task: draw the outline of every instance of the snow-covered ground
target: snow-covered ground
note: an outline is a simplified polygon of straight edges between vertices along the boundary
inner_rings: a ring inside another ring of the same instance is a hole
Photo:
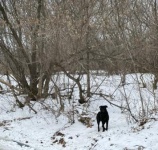
[[[65,112],[58,115],[58,105],[53,99],[49,98],[44,101],[42,100],[38,102],[32,102],[32,107],[39,113],[35,114],[27,105],[22,110],[13,104],[15,104],[15,100],[11,93],[0,95],[0,150],[144,150],[158,150],[158,123],[157,114],[149,113],[147,116],[151,119],[141,127],[132,120],[128,113],[122,113],[122,110],[112,105],[102,98],[96,95],[90,98],[89,106],[79,105],[77,99],[77,91],[75,91],[74,97],[75,119],[75,124],[70,123],[73,108],[72,104],[68,104],[68,100],[64,100],[65,106]],[[153,103],[156,98],[156,93],[152,92],[151,83],[153,77],[150,75],[145,75],[143,79],[147,85],[146,89],[141,87],[142,82],[139,80],[139,86],[134,75],[129,75],[125,78],[127,83],[124,87],[120,86],[120,77],[118,76],[107,77],[107,78],[100,76],[93,76],[93,86],[92,91],[101,92],[112,97],[111,102],[116,104],[125,106],[125,94],[128,99],[132,110],[136,116],[140,113],[139,110],[141,95],[144,101],[145,109],[152,109],[155,105]],[[110,118],[109,123],[109,130],[104,132],[100,131],[99,133],[97,130],[96,115],[99,110],[99,105],[108,105],[108,110]],[[79,115],[84,112],[92,118],[92,126],[88,127],[80,122],[78,119]],[[22,96],[18,98],[24,101]],[[103,80],[102,86],[98,87]]]

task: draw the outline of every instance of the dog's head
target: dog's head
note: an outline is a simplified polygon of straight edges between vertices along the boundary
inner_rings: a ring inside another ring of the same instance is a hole
[[[103,106],[99,106],[101,112],[105,112],[107,107],[109,107],[105,105]]]

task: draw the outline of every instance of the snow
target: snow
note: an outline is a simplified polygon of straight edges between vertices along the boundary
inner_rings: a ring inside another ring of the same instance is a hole
[[[158,150],[158,122],[153,118],[157,118],[157,114],[150,113],[148,114],[151,118],[147,123],[142,126],[134,122],[127,112],[122,113],[121,109],[109,104],[106,100],[96,95],[90,98],[89,106],[79,105],[77,99],[78,93],[76,90],[74,97],[75,104],[69,104],[68,100],[64,100],[65,106],[65,111],[59,115],[57,112],[60,105],[50,98],[36,102],[32,102],[32,107],[39,113],[35,114],[27,105],[22,110],[15,105],[15,100],[11,93],[7,94],[0,94],[0,150],[71,150],[139,150]],[[119,85],[121,80],[119,76],[112,76],[108,77],[100,76],[93,76],[92,90],[95,91],[98,85],[100,85],[101,81],[105,79],[102,85],[96,92],[101,92],[112,96],[111,102],[116,104],[125,106],[125,91],[133,113],[138,117],[140,105],[140,95],[138,86],[142,84],[140,79],[140,75],[138,75],[139,85],[137,81],[136,75],[132,74],[125,77],[128,84],[124,86],[125,90]],[[142,76],[147,86],[146,88],[141,88],[141,93],[147,108],[145,109],[154,108],[154,101],[156,96],[156,92],[152,92],[151,88],[153,76],[147,74]],[[99,105],[108,105],[108,110],[110,118],[109,123],[109,130],[102,133],[102,126],[100,132],[97,131],[96,115],[99,110]],[[83,112],[86,112],[92,119],[92,126],[88,127],[77,120],[79,114]],[[71,113],[73,105],[78,112],[79,113],[75,113],[75,123],[73,124],[69,121],[71,117]],[[19,100],[23,101],[23,97],[19,96]]]

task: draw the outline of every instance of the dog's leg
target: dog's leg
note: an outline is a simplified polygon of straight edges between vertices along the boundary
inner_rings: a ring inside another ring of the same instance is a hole
[[[103,120],[102,123],[103,133],[105,131],[105,127],[104,126],[105,122]]]
[[[108,130],[108,120],[106,123],[106,130]]]
[[[100,130],[99,126],[100,122],[100,121],[97,121],[98,125],[98,133]]]

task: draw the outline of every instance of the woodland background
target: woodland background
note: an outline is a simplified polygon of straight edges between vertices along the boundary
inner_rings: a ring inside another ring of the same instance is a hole
[[[68,92],[67,97],[71,100],[73,93],[74,87],[77,86],[79,90],[79,102],[82,104],[87,102],[87,98],[96,93],[91,91],[91,82],[90,78],[91,74],[100,74],[100,70],[105,72],[104,76],[108,76],[118,74],[121,78],[121,84],[123,87],[126,83],[125,75],[133,73],[141,73],[140,80],[144,73],[152,74],[154,77],[152,84],[152,91],[157,90],[158,74],[158,2],[154,0],[82,0],[78,1],[72,0],[0,0],[0,70],[1,74],[7,76],[6,80],[0,79],[1,84],[6,84],[13,94],[19,107],[24,107],[26,103],[30,103],[30,100],[37,100],[41,98],[46,98],[51,95],[53,99],[59,97],[61,106],[61,110],[63,109],[62,96],[61,92],[67,88]],[[57,83],[61,72],[69,79],[73,81],[73,84],[66,83],[64,87]],[[17,95],[25,94],[29,97],[24,104],[20,102]],[[84,88],[81,82],[83,75],[86,75],[86,85]],[[10,82],[13,78],[17,84],[16,87]],[[144,112],[143,99],[141,99],[142,105],[142,112]],[[50,82],[54,85],[51,89],[49,88]],[[146,82],[142,86],[146,88]],[[1,85],[2,93],[3,89]]]

